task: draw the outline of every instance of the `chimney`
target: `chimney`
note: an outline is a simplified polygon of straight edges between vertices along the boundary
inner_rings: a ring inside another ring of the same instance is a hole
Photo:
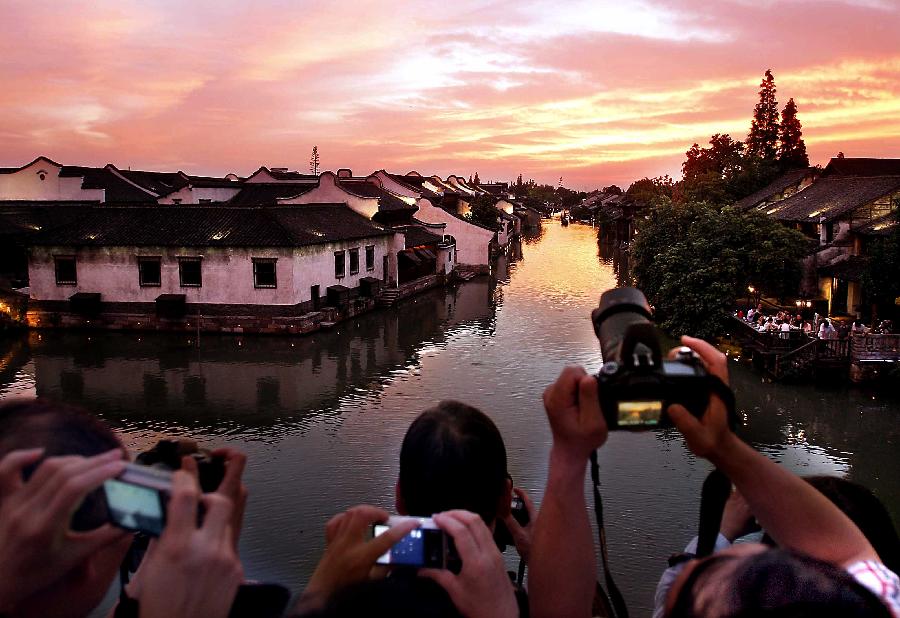
[[[347,168],[342,168],[337,171],[337,177],[340,178],[352,178],[352,170]]]

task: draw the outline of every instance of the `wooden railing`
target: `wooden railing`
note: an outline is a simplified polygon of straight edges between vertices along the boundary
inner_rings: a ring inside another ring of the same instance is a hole
[[[854,361],[900,361],[900,334],[883,335],[875,334],[873,335],[855,335],[849,340],[850,346],[850,358]]]

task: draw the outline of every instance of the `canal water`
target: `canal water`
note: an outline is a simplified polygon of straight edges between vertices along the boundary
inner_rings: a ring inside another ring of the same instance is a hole
[[[373,503],[392,511],[400,442],[408,425],[418,413],[440,399],[453,398],[478,406],[493,418],[504,435],[512,477],[540,503],[551,438],[539,397],[567,362],[596,371],[601,361],[589,317],[602,291],[615,287],[623,256],[607,255],[590,227],[547,222],[539,235],[524,239],[519,251],[497,264],[494,278],[479,278],[452,289],[439,289],[306,338],[201,336],[199,348],[193,336],[128,333],[36,333],[0,341],[0,398],[34,394],[81,404],[99,413],[119,430],[130,448],[138,452],[166,436],[191,436],[207,447],[226,445],[242,448],[250,456],[245,480],[251,492],[240,549],[248,577],[302,589],[324,547],[323,526],[330,516],[354,504]],[[897,479],[900,439],[900,399],[858,389],[768,384],[736,359],[731,365],[745,438],[780,462],[799,473],[846,475],[873,488],[900,522],[900,484]],[[613,434],[599,454],[612,569],[635,615],[648,614],[655,584],[668,556],[681,549],[695,531],[700,485],[710,466],[688,454],[677,433]]]

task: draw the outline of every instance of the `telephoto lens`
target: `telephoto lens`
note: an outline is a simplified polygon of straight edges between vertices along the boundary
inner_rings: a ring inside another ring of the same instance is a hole
[[[600,344],[603,362],[607,363],[611,361],[621,366],[623,361],[621,354],[624,335],[632,324],[651,324],[652,315],[649,304],[645,296],[639,289],[631,287],[624,287],[607,290],[601,296],[598,308],[593,311],[591,317],[595,332]]]

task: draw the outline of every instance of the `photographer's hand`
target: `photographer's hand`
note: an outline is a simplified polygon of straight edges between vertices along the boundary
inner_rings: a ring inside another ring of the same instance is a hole
[[[234,544],[237,552],[248,495],[248,490],[241,480],[246,465],[247,457],[243,452],[232,448],[220,448],[210,452],[213,457],[223,458],[225,465],[225,472],[221,482],[214,493],[221,495],[229,499],[233,505],[233,513],[231,525],[234,539]],[[195,478],[199,479],[199,472],[196,460],[190,456],[183,456],[182,461],[182,468],[192,474]]]
[[[377,537],[369,538],[372,524],[387,522],[389,514],[381,508],[362,504],[333,517],[326,525],[326,538],[328,546],[307,586],[294,609],[295,613],[304,613],[324,605],[332,594],[345,587],[365,580],[379,557],[416,527],[417,523],[411,520],[391,528]]]
[[[667,411],[673,423],[683,435],[690,450],[699,457],[710,459],[720,452],[726,452],[732,445],[735,437],[729,426],[728,411],[723,401],[716,394],[711,394],[709,404],[702,418],[698,419],[685,408],[678,404],[670,405]],[[710,344],[700,339],[684,336],[681,343],[696,352],[708,373],[717,377],[727,385],[729,381],[728,376],[727,357]]]
[[[137,595],[141,618],[182,618],[195,617],[214,618],[227,616],[243,578],[242,567],[233,546],[231,526],[233,507],[229,499],[215,493],[202,495],[196,479],[187,471],[179,470],[172,476],[172,490],[167,509],[167,524],[153,552],[145,556],[141,571],[140,589]],[[201,501],[206,509],[202,524],[198,528],[198,507]]]
[[[108,524],[88,532],[74,532],[70,530],[70,519],[85,496],[104,482],[120,474],[126,465],[121,448],[91,457],[69,456],[48,458],[41,463],[26,483],[21,475],[25,468],[39,461],[43,453],[42,449],[11,451],[0,462],[0,561],[4,573],[0,580],[0,613],[10,612],[18,604],[43,588],[52,584],[81,564],[90,555],[109,544],[124,540],[129,534]]]
[[[494,618],[517,617],[519,613],[513,587],[506,572],[504,561],[494,541],[493,535],[479,515],[466,511],[456,510],[434,515],[433,520],[438,526],[453,538],[455,546],[462,562],[462,568],[459,575],[443,569],[420,569],[418,574],[433,580],[445,589],[459,612],[467,618]]]
[[[586,463],[591,453],[606,442],[608,430],[600,409],[597,380],[579,367],[566,367],[554,384],[545,390],[543,399],[553,436],[547,485],[541,507],[535,523],[530,560],[529,597],[531,612],[536,618],[565,615],[574,618],[590,616],[595,587],[596,562],[592,535],[584,493]]]
[[[524,527],[517,521],[511,512],[506,515],[503,520],[512,538],[518,554],[524,563],[528,563],[530,558],[533,532],[537,514],[532,501],[525,491],[515,486],[512,490],[521,498],[528,516],[528,522]]]
[[[729,497],[725,505],[722,516],[720,528],[720,532],[728,541],[732,543],[738,538],[759,530],[754,516],[742,494],[738,491],[734,491]]]
[[[587,374],[582,367],[570,366],[565,368],[555,382],[544,390],[543,401],[553,436],[553,453],[559,461],[574,465],[582,471],[590,454],[605,443],[608,434],[607,427],[600,409],[598,393],[598,384],[596,378]]]

